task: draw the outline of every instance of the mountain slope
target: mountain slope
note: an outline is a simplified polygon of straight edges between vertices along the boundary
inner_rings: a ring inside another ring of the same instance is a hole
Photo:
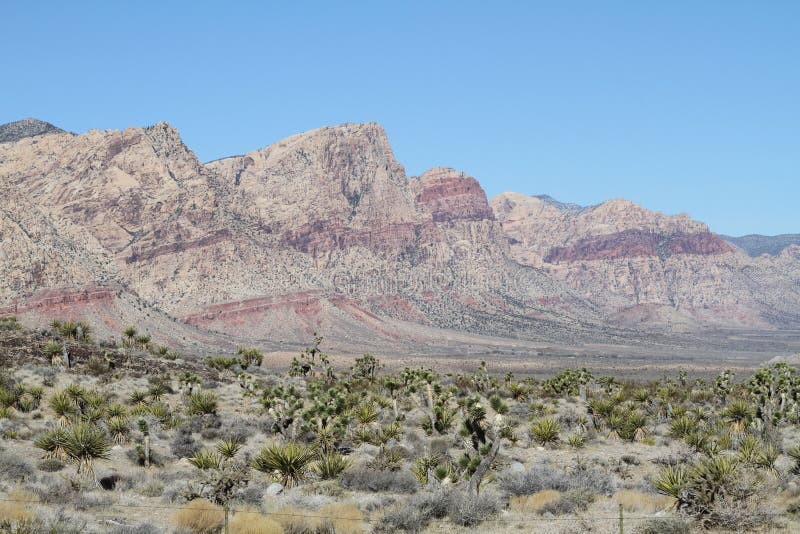
[[[668,326],[685,327],[688,321],[710,324],[761,327],[796,324],[800,318],[800,286],[784,271],[768,261],[756,262],[709,230],[707,226],[684,215],[668,216],[647,210],[622,199],[611,200],[596,206],[575,210],[540,198],[505,192],[492,200],[492,206],[508,238],[513,256],[521,263],[541,267],[599,306],[617,315],[617,319],[625,323],[662,323]]]

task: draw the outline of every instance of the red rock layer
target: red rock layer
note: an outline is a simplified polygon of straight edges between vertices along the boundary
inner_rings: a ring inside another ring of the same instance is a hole
[[[116,290],[106,287],[92,287],[77,289],[49,289],[40,291],[28,299],[20,299],[6,306],[0,308],[0,316],[10,316],[27,312],[34,311],[42,313],[69,308],[95,302],[112,302],[116,296]]]
[[[309,307],[318,307],[322,291],[313,290],[283,295],[260,297],[238,301],[229,302],[208,306],[199,312],[179,318],[181,322],[197,326],[202,326],[212,321],[229,321],[238,319],[245,316],[258,314],[271,309],[290,307],[300,310]]]
[[[565,263],[579,261],[602,260],[651,256],[665,257],[675,255],[688,254],[709,256],[731,252],[732,248],[723,240],[711,232],[665,235],[639,230],[629,230],[622,232],[585,238],[568,247],[553,247],[544,259],[549,263]]]
[[[494,214],[488,203],[486,195],[479,183],[473,178],[463,173],[450,169],[435,169],[425,173],[420,179],[421,189],[416,196],[416,202],[422,205],[430,212],[434,222],[447,222],[461,220],[471,221],[484,220],[494,220]]]

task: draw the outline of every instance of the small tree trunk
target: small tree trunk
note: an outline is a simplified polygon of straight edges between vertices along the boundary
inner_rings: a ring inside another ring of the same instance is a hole
[[[478,494],[482,480],[488,472],[499,451],[501,444],[501,438],[497,436],[489,452],[483,459],[476,469],[470,480],[469,486],[471,493]]]
[[[146,468],[151,468],[150,445],[150,436],[145,434],[144,439],[144,463]]]

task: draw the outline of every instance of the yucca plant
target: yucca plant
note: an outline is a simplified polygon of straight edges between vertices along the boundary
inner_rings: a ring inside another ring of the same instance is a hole
[[[713,503],[722,490],[731,480],[738,466],[738,461],[734,457],[718,455],[701,459],[690,468],[688,474],[691,481],[691,492],[694,506],[699,506],[704,508]]]
[[[254,469],[277,477],[282,485],[286,487],[291,487],[297,484],[306,477],[316,452],[313,448],[291,442],[286,444],[269,446],[262,449],[258,455],[254,457],[251,464]]]
[[[186,413],[190,415],[196,415],[215,414],[217,409],[217,396],[211,392],[205,392],[199,391],[190,394],[187,399],[187,406]]]
[[[127,415],[127,411],[124,406],[115,403],[109,406],[106,411],[108,418],[119,417],[124,417]]]
[[[685,466],[677,465],[679,466],[668,466],[661,469],[653,481],[653,484],[658,491],[666,495],[673,497],[680,502],[690,480],[689,473]]]
[[[742,434],[754,417],[754,412],[748,402],[743,400],[735,400],[729,404],[727,408],[720,413],[730,425],[731,432],[737,434]]]
[[[742,461],[751,465],[755,465],[756,460],[761,452],[761,443],[753,436],[747,435],[740,441],[738,449],[738,456]]]
[[[167,390],[164,384],[160,382],[152,383],[148,389],[148,393],[153,401],[160,401],[162,396],[166,394]]]
[[[504,401],[496,394],[491,396],[489,400],[491,408],[498,414],[504,414],[508,413],[509,408],[507,404],[503,402]]]
[[[55,393],[50,397],[49,402],[50,406],[58,417],[58,423],[62,426],[68,425],[71,419],[76,413],[76,408],[73,401],[65,391],[60,391]]]
[[[113,442],[118,444],[122,444],[127,442],[129,438],[131,429],[128,421],[122,417],[116,416],[108,419],[107,424],[110,435]]]
[[[444,482],[445,479],[450,478],[451,482],[455,482],[457,478],[457,475],[452,468],[450,464],[446,463],[441,463],[434,468],[432,472],[433,476],[440,482]]]
[[[568,444],[573,448],[578,449],[585,447],[586,440],[585,436],[581,434],[571,434],[567,439]]]
[[[99,459],[107,459],[111,446],[106,434],[101,428],[87,423],[78,423],[66,429],[65,438],[63,447],[67,458],[76,463],[78,473],[93,479],[97,483],[94,473],[94,460]]]
[[[694,434],[699,430],[699,423],[695,420],[684,414],[670,420],[669,429],[670,433],[673,437],[684,438],[689,435]]]
[[[129,397],[129,401],[131,405],[135,405],[146,404],[148,397],[148,393],[144,391],[138,390],[132,391]]]
[[[342,454],[335,452],[330,452],[320,456],[314,467],[316,471],[323,480],[333,479],[337,478],[340,474],[352,464],[352,461],[346,458]]]
[[[334,450],[337,442],[340,436],[336,426],[331,425],[317,430],[314,442],[318,450],[325,454]]]
[[[130,347],[132,347],[134,343],[137,333],[137,328],[130,326],[123,329],[123,333],[125,336],[125,344]]]
[[[780,454],[779,450],[774,446],[770,444],[766,444],[759,452],[754,461],[755,468],[756,467],[767,470],[773,473],[777,472],[775,464]]]
[[[65,428],[56,428],[46,432],[34,441],[34,446],[45,451],[44,458],[54,458],[63,460],[67,458],[65,450],[66,434]]]
[[[164,422],[168,421],[171,417],[169,406],[162,402],[155,402],[149,406],[149,411],[152,416],[159,420],[159,422]]]
[[[216,448],[218,452],[221,456],[227,460],[232,459],[238,453],[242,446],[241,443],[233,439],[224,439],[218,443]]]
[[[222,457],[214,451],[197,451],[194,456],[187,459],[194,466],[201,470],[214,469],[219,469],[222,463]]]
[[[559,434],[561,430],[560,424],[555,419],[549,418],[544,418],[532,425],[530,431],[536,442],[543,446],[551,445],[557,443],[559,440]]]
[[[378,412],[373,402],[368,402],[357,405],[353,410],[353,414],[360,426],[365,426],[376,421],[378,416]]]
[[[438,455],[430,455],[428,456],[420,457],[415,460],[415,464],[411,471],[420,484],[427,485],[429,480],[429,474],[439,463],[442,458]]]
[[[382,425],[378,433],[378,441],[382,444],[384,444],[391,440],[399,440],[401,433],[401,427],[399,423],[395,422],[386,425]]]

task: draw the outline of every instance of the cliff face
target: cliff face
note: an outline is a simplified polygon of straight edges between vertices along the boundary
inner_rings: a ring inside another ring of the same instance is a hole
[[[80,264],[51,264],[52,275],[37,274],[37,244],[30,242],[30,253],[17,267],[16,284],[5,291],[5,301],[22,309],[38,289],[94,287],[114,284],[152,306],[196,326],[222,330],[242,336],[293,340],[306,339],[314,331],[344,332],[352,339],[391,335],[399,321],[503,335],[527,329],[543,337],[571,336],[575,333],[558,325],[575,323],[574,317],[592,318],[592,308],[538,270],[521,267],[510,260],[502,232],[477,181],[453,169],[435,169],[410,180],[394,157],[382,128],[374,124],[345,125],[306,132],[242,156],[201,164],[171,126],[161,123],[149,128],[132,128],[122,131],[91,131],[79,136],[58,131],[0,144],[0,182],[51,219],[61,221],[80,236],[80,245],[53,244],[56,256],[70,247],[80,251],[76,260],[102,265],[93,271]],[[532,323],[548,320],[548,326],[532,329]],[[68,235],[56,230],[54,239]]]
[[[394,157],[383,129],[375,124],[347,124],[299,134],[247,154],[202,164],[169,124],[77,135],[36,124],[2,130],[17,132],[0,145],[0,191],[4,198],[0,215],[0,312],[42,317],[74,311],[97,318],[110,329],[149,317],[154,326],[200,342],[199,332],[217,330],[239,338],[300,342],[316,331],[343,342],[379,345],[389,339],[402,344],[432,327],[426,340],[445,336],[439,328],[479,334],[559,341],[621,340],[637,333],[607,326],[609,315],[617,322],[663,326],[666,308],[701,323],[767,326],[798,320],[796,249],[790,247],[776,257],[751,259],[687,216],[667,217],[618,199],[589,209],[544,198],[504,193],[490,204],[478,181],[462,172],[439,167],[409,179]],[[201,330],[170,327],[170,316]]]
[[[688,318],[703,323],[762,327],[772,324],[793,324],[797,321],[800,298],[797,281],[790,278],[786,264],[781,269],[773,260],[754,261],[712,232],[704,225],[684,215],[668,216],[647,210],[625,200],[613,200],[591,207],[566,209],[540,198],[510,193],[493,198],[492,206],[507,236],[513,257],[521,263],[541,267],[599,306],[615,314],[623,322],[673,323],[677,318],[670,310],[679,311],[678,323]]]

